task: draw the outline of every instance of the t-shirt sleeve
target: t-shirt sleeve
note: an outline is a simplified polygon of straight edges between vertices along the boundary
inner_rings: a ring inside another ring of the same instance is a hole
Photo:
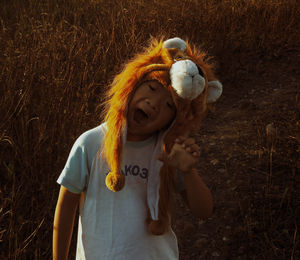
[[[57,181],[58,183],[66,188],[70,191],[78,194],[82,192],[85,188],[89,174],[88,157],[86,143],[85,144],[86,139],[83,133],[76,141],[73,146],[71,150],[64,168],[59,177]]]

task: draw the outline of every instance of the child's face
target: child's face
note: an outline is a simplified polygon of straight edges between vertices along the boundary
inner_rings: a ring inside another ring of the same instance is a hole
[[[144,140],[148,138],[156,132],[161,129],[162,129],[170,124],[174,118],[176,113],[176,108],[171,95],[168,90],[157,81],[153,80],[142,83],[136,90],[131,99],[129,103],[128,109],[127,120],[128,124],[127,139],[129,141],[140,141]]]

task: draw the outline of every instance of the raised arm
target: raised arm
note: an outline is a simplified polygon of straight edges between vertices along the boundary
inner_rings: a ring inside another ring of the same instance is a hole
[[[53,230],[53,260],[64,260],[68,259],[68,254],[72,235],[74,223],[75,216],[79,201],[80,194],[76,194],[68,191],[65,187],[61,186],[57,203],[55,212]]]
[[[195,167],[188,172],[183,173],[184,175],[184,179],[186,190],[181,194],[184,199],[187,203],[190,209],[194,215],[202,219],[208,219],[212,213],[213,209],[213,199],[210,191],[202,180]]]
[[[183,174],[184,178],[185,186],[186,190],[182,194],[183,198],[187,203],[193,214],[198,217],[204,219],[208,218],[212,214],[213,208],[213,199],[210,191],[205,184],[202,179],[199,175],[195,166],[197,161],[200,154],[200,149],[193,138],[183,137],[185,136],[181,136],[176,139],[176,142],[173,147],[169,155],[161,155],[159,159],[171,165],[179,170]]]

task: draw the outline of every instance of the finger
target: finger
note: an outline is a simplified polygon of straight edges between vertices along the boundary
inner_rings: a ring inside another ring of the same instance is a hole
[[[192,152],[199,152],[200,151],[200,147],[196,144],[193,144],[188,147],[190,148]]]
[[[183,147],[187,147],[195,144],[195,139],[193,138],[188,138],[185,140],[184,141],[182,145]]]
[[[185,150],[187,152],[191,155],[195,157],[201,156],[200,155],[200,149],[192,149],[192,147],[186,147]]]
[[[200,156],[200,149],[198,145],[195,144],[191,146],[186,148],[186,151],[190,153],[192,155],[196,157]]]
[[[200,156],[200,152],[194,152],[191,154],[195,157],[199,157]]]
[[[185,150],[186,149],[188,151],[192,152],[196,151],[196,152],[200,150],[199,146],[195,144],[189,146],[186,146]]]
[[[183,142],[178,138],[176,138],[175,141],[175,143],[181,144]]]
[[[176,143],[183,143],[186,138],[187,137],[182,136],[178,136],[175,140]]]

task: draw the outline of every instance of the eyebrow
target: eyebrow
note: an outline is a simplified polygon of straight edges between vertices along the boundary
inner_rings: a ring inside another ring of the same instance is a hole
[[[148,84],[155,83],[157,83],[159,86],[164,87],[166,87],[164,85],[157,80],[155,79],[147,81]]]

